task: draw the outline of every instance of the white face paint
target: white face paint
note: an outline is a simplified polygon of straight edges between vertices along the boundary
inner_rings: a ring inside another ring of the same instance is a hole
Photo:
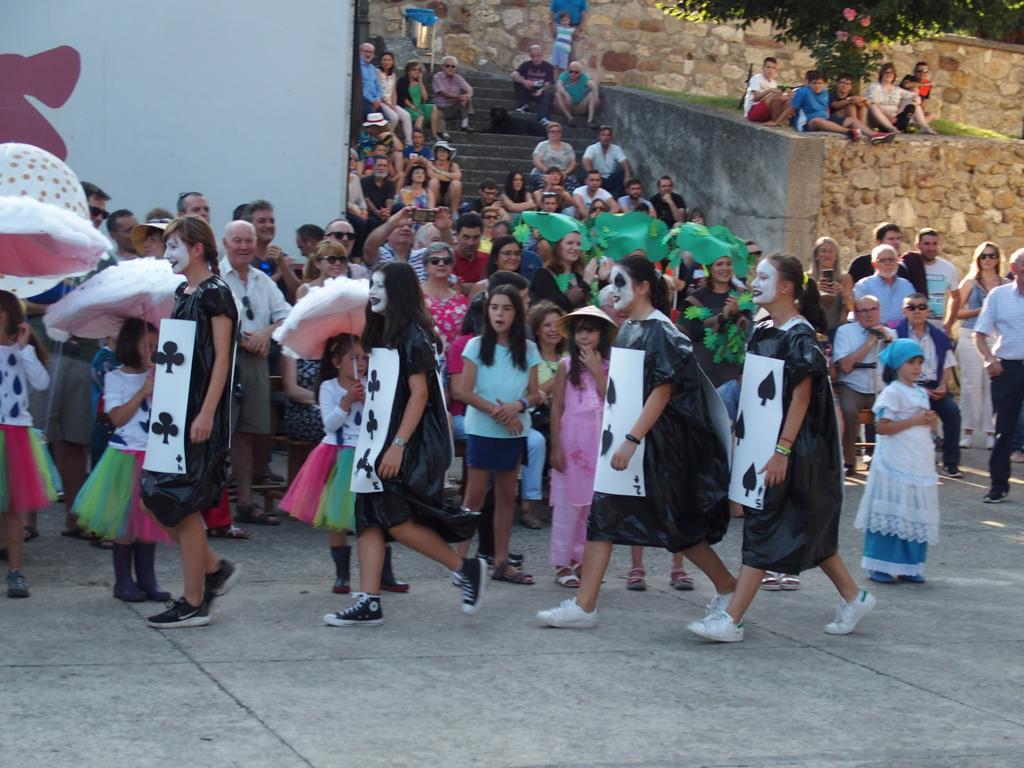
[[[616,264],[612,269],[610,277],[610,283],[612,287],[613,306],[616,311],[624,312],[634,299],[634,294],[631,277],[628,272]]]
[[[164,258],[170,263],[174,274],[183,274],[188,267],[190,258],[187,247],[176,232],[167,240],[164,254]]]
[[[755,277],[751,283],[751,290],[754,303],[762,305],[772,303],[777,297],[778,274],[773,264],[767,258],[758,263]]]
[[[370,310],[376,313],[381,313],[385,311],[388,303],[388,298],[385,286],[385,279],[382,272],[376,271],[371,277],[369,293]]]

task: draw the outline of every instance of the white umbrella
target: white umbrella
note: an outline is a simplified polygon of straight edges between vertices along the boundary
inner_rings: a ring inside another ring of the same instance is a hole
[[[185,281],[184,275],[175,275],[167,261],[153,258],[138,258],[123,262],[99,272],[49,307],[43,319],[49,336],[58,341],[65,341],[70,335],[96,339],[116,336],[127,318],[142,318],[155,325],[172,314],[176,288]]]
[[[310,288],[309,292],[295,304],[280,326],[274,331],[273,338],[280,343],[285,354],[300,359],[317,359],[322,357],[326,340],[341,333],[361,335],[365,321],[365,308],[368,301],[369,283],[364,279],[352,279],[342,276],[326,280],[323,285]]]

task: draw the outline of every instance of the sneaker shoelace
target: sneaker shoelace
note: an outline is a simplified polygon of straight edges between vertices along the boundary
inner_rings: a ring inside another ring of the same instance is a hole
[[[473,605],[476,597],[476,589],[471,579],[464,574],[460,573],[463,605]]]

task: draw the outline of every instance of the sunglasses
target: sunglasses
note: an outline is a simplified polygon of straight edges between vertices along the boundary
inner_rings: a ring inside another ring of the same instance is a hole
[[[432,257],[427,261],[431,266],[448,265],[453,265],[453,257]]]
[[[321,262],[325,262],[332,265],[337,264],[348,264],[348,259],[344,257],[332,255],[324,257],[319,257],[317,260]]]
[[[343,232],[336,231],[332,232],[325,233],[324,237],[330,237],[337,240],[351,239],[355,239],[355,233]]]
[[[253,321],[255,318],[255,314],[251,306],[250,300],[248,296],[242,296],[242,303],[245,310],[246,316],[248,320]]]
[[[913,311],[921,311],[928,310],[929,306],[923,303],[921,304],[906,304],[904,308]]]
[[[453,64],[446,64],[442,66],[446,69],[450,68],[454,68],[457,66]]]
[[[987,259],[998,260],[999,254],[991,252],[985,252],[979,255],[979,259]]]
[[[494,220],[499,219],[498,215],[494,214],[488,214],[482,217],[485,219]]]
[[[108,212],[98,207],[90,205],[89,207],[90,217],[99,217],[105,221],[109,216]]]
[[[763,251],[761,250],[755,250],[749,252],[750,257],[751,256],[758,257],[762,256]]]

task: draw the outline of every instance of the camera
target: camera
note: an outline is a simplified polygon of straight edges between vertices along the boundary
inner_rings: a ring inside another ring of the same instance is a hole
[[[427,223],[435,221],[436,217],[436,209],[420,209],[418,208],[413,210],[412,215],[412,221],[419,223]]]

